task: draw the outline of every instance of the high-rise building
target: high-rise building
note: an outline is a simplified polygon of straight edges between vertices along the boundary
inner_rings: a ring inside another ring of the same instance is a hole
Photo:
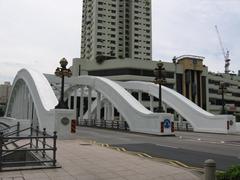
[[[152,43],[151,39],[152,34],[151,21],[151,0],[83,0],[82,26],[81,49],[81,59],[92,60],[92,61],[97,59],[97,57],[113,58],[122,59],[129,58],[137,60],[152,60]]]

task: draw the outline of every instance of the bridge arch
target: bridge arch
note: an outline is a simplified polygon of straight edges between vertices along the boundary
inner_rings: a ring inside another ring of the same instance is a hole
[[[44,75],[33,70],[21,69],[17,74],[14,80],[12,92],[7,107],[6,113],[6,117],[10,117],[15,118],[19,120],[24,120],[28,119],[29,123],[33,121],[33,118],[25,117],[22,113],[26,112],[26,108],[24,112],[15,110],[19,107],[24,108],[29,106],[29,104],[32,104],[32,109],[34,108],[35,115],[35,119],[40,128],[46,128],[51,131],[55,129],[56,124],[55,123],[56,114],[54,109],[58,101],[51,86],[52,86],[52,83],[48,81]],[[80,77],[74,77],[67,79],[70,83],[71,91],[72,92],[76,89],[82,86],[86,86],[91,88],[100,93],[110,102],[114,105],[118,111],[124,118],[127,122],[129,126],[131,131],[147,133],[154,134],[160,134],[160,119],[170,115],[164,114],[153,113],[147,109],[142,105],[123,88],[121,86],[114,82],[105,78],[100,77],[88,76],[82,76]],[[24,93],[30,98],[25,100],[20,98]]]
[[[54,129],[53,123],[49,123],[49,119],[53,118],[52,117],[52,113],[49,111],[54,108],[58,101],[49,83],[45,77],[37,71],[28,69],[21,69],[15,77],[13,84],[12,92],[9,99],[6,110],[5,117],[10,117],[15,118],[19,120],[24,120],[28,119],[30,121],[35,121],[35,123],[39,125],[40,128],[48,127],[50,129]],[[22,111],[17,113],[15,112],[19,111],[18,107],[22,108]],[[29,114],[31,114],[32,117],[29,117]],[[28,114],[23,114],[27,112]],[[29,122],[32,123],[34,122]]]
[[[130,130],[135,131],[143,131],[147,132],[148,127],[145,130],[143,124],[142,126],[143,121],[145,125],[147,123],[151,124],[154,119],[159,121],[159,116],[161,116],[157,113],[153,113],[147,109],[122,87],[116,83],[108,79],[102,77],[88,76],[79,76],[81,77],[72,78],[71,83],[71,84],[75,84],[74,85],[68,88],[65,92],[65,97],[67,97],[75,91],[83,86],[87,86],[102,94],[118,111],[123,117],[125,119],[129,126]]]
[[[182,95],[171,89],[164,86],[162,86],[162,98],[163,102],[173,109],[190,123],[193,127],[194,131],[203,132],[225,133],[232,132],[236,132],[236,124],[234,116],[230,115],[215,115],[208,112],[204,110],[188,99]],[[153,83],[149,82],[134,81],[130,81],[128,82],[118,82],[121,86],[127,89],[141,91],[158,98],[159,95],[158,90],[159,92],[159,86]],[[228,130],[227,127],[227,121],[232,121],[233,123],[232,127]]]

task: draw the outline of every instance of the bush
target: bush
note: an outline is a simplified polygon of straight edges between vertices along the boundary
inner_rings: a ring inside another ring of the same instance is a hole
[[[225,172],[217,173],[217,180],[240,180],[240,165],[235,165],[237,166],[233,166],[230,168]]]

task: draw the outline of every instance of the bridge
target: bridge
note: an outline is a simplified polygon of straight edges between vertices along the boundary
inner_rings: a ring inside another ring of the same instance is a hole
[[[158,99],[158,86],[150,82],[139,82],[135,81],[129,82],[115,82],[102,77],[90,76],[86,76],[72,77],[67,79],[64,87],[65,99],[71,109],[67,110],[59,110],[55,109],[60,95],[60,78],[53,75],[44,75],[34,70],[25,69],[21,69],[17,74],[14,80],[12,91],[6,110],[5,117],[0,120],[8,124],[18,121],[23,124],[32,124],[41,128],[47,128],[48,131],[62,131],[62,136],[68,136],[68,132],[70,128],[70,123],[62,120],[65,116],[69,119],[77,119],[79,124],[84,121],[94,121],[96,123],[100,123],[105,120],[118,120],[118,122],[126,122],[130,131],[144,133],[160,135],[161,122],[167,119],[173,120],[173,115],[168,113],[157,113],[153,112],[154,97]],[[202,109],[192,102],[180,94],[166,87],[162,87],[162,99],[165,107],[171,107],[177,113],[179,118],[183,118],[190,123],[194,131],[199,132],[224,133],[235,133],[240,131],[233,115],[214,115]],[[150,101],[149,103],[150,107],[148,110],[143,104],[141,98],[142,93],[148,93]],[[138,92],[138,99],[134,98],[130,92]],[[171,135],[172,132],[164,131]]]

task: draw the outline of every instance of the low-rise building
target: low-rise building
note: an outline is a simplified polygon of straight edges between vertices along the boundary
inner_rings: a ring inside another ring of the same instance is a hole
[[[215,114],[220,114],[222,110],[222,96],[219,92],[219,87],[221,82],[225,83],[227,90],[224,94],[225,104],[225,108],[228,113],[240,113],[240,76],[233,74],[222,74],[209,72],[207,66],[203,65],[204,57],[201,56],[185,55],[177,57],[173,62],[162,62],[164,63],[166,82],[165,86],[175,90],[189,99],[204,109]],[[158,61],[149,61],[129,59],[122,59],[106,60],[100,64],[95,61],[89,61],[77,58],[73,60],[72,70],[74,76],[83,75],[101,76],[118,81],[131,81],[129,80],[149,81],[153,82],[155,78],[153,71],[157,66]],[[148,97],[143,94],[143,99]]]
[[[0,115],[3,115],[3,113],[7,104],[9,96],[10,96],[11,91],[12,87],[10,82],[4,82],[4,84],[0,84]]]

